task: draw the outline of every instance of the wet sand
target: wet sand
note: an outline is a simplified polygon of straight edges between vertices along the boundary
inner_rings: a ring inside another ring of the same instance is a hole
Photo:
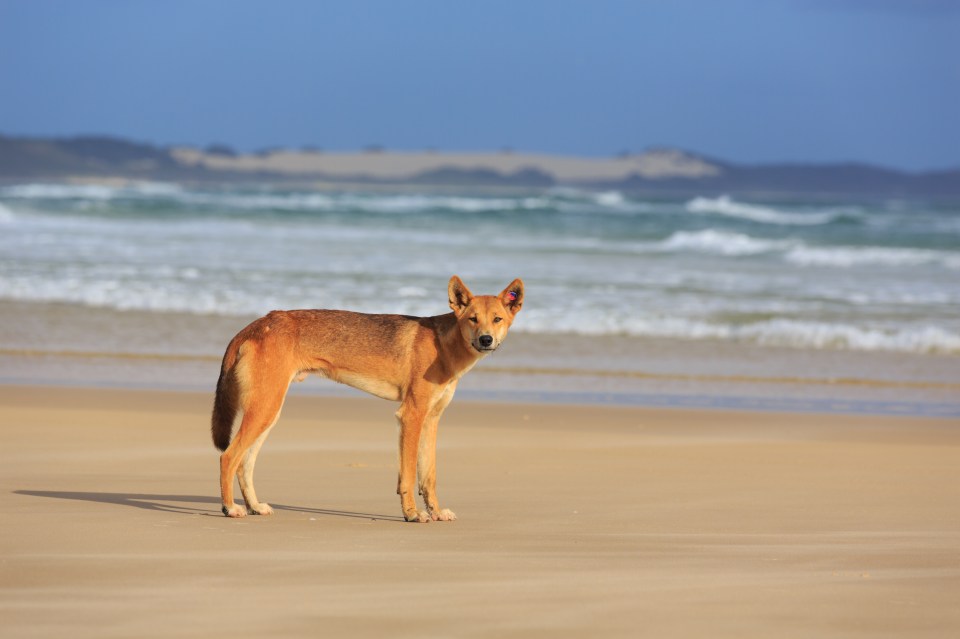
[[[960,420],[926,418],[454,402],[440,427],[439,478],[441,503],[459,513],[456,523],[402,523],[397,495],[394,405],[378,400],[292,395],[258,462],[257,493],[277,510],[274,516],[228,520],[219,513],[217,454],[208,436],[209,393],[1,386],[0,396],[0,628],[10,637],[408,636],[529,637],[642,636],[669,637],[946,637],[960,632]]]

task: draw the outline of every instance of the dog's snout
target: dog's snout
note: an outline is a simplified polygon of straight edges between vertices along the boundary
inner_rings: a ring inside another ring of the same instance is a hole
[[[478,339],[479,344],[483,347],[486,348],[490,347],[493,343],[493,337],[489,335],[481,335]]]

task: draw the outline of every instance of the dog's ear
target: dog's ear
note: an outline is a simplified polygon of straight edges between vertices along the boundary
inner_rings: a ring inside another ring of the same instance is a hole
[[[458,276],[455,275],[451,277],[448,286],[448,294],[450,307],[458,317],[467,308],[474,296]]]
[[[507,286],[499,296],[501,303],[514,315],[519,312],[522,306],[524,294],[524,286],[522,280],[518,278],[514,280],[511,284]]]

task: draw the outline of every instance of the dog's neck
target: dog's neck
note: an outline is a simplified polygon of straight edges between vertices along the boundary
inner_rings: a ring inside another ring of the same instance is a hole
[[[455,363],[455,369],[447,371],[455,381],[467,372],[481,359],[487,355],[478,351],[465,341],[461,333],[455,315],[452,313],[439,317],[438,328],[438,339],[443,349],[452,355],[452,359]]]

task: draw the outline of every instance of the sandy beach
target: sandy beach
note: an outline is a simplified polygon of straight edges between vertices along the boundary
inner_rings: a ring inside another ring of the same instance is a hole
[[[258,493],[276,509],[275,516],[230,520],[220,516],[216,480],[217,455],[208,438],[209,393],[18,386],[0,386],[0,502],[6,515],[0,531],[0,614],[4,636],[144,637],[149,636],[391,636],[944,637],[960,632],[960,488],[960,424],[956,419],[453,402],[440,429],[440,499],[461,517],[456,523],[403,524],[393,487],[396,475],[393,405],[379,400],[291,396],[258,466]]]

